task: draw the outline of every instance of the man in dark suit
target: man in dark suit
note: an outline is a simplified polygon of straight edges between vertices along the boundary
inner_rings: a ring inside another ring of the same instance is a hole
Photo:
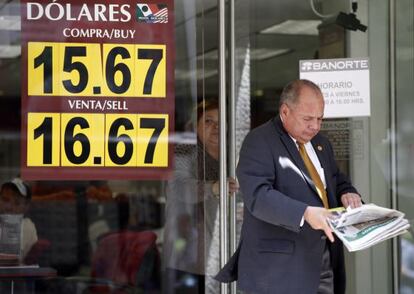
[[[294,294],[343,294],[345,290],[345,274],[342,243],[338,240],[334,240],[333,234],[327,222],[330,213],[327,209],[342,206],[357,207],[361,205],[361,198],[346,176],[339,171],[335,161],[332,146],[326,138],[319,134],[324,111],[324,100],[318,85],[306,80],[296,80],[287,85],[282,93],[279,108],[279,116],[250,132],[244,140],[237,169],[237,175],[244,201],[244,219],[240,242],[237,250],[225,267],[220,271],[216,278],[223,283],[238,280],[239,288],[249,293]]]

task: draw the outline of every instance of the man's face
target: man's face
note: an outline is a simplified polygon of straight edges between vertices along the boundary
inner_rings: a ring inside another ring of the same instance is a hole
[[[285,104],[282,105],[280,111],[284,127],[289,134],[300,143],[307,143],[318,133],[320,129],[324,111],[324,102],[323,97],[312,89],[306,86],[301,89],[298,101],[296,104],[289,105]]]

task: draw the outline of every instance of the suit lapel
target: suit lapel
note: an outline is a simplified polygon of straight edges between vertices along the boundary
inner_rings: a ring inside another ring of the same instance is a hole
[[[280,118],[278,118],[273,120],[277,129],[280,135],[282,141],[294,162],[295,164],[299,169],[302,174],[303,177],[308,184],[312,189],[318,198],[319,199],[320,199],[315,185],[311,178],[299,152],[298,148],[295,143],[289,135],[284,129],[281,121]]]

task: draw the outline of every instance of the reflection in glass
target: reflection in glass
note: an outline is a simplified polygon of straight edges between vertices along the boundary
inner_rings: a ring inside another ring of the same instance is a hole
[[[219,164],[218,165],[219,145],[218,105],[216,100],[199,102],[196,112],[196,128],[197,140],[196,144],[177,144],[175,150],[175,168],[173,178],[169,181],[167,190],[166,221],[164,243],[164,255],[166,267],[166,283],[165,288],[168,293],[198,293],[204,293],[203,289],[205,284],[207,293],[217,293],[219,288],[218,283],[211,278],[218,271],[219,261],[219,247],[218,207],[219,203],[218,194]]]

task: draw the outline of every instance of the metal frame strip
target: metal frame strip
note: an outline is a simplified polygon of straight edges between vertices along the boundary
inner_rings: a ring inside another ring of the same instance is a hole
[[[389,58],[390,68],[389,72],[390,88],[390,118],[391,140],[391,156],[390,160],[391,166],[391,208],[396,209],[398,208],[397,197],[397,159],[396,155],[397,151],[396,140],[396,91],[395,80],[396,76],[395,69],[396,71],[395,57],[396,59],[395,50],[395,0],[389,0]],[[393,285],[394,293],[398,293],[399,285],[399,273],[398,250],[398,238],[394,238],[392,242],[392,249]]]
[[[220,111],[219,115],[220,121],[220,267],[224,266],[228,259],[228,226],[227,217],[228,219],[227,210],[228,205],[227,180],[227,152],[226,148],[227,144],[226,131],[226,120],[227,122],[226,113],[226,47],[225,4],[225,0],[218,0],[218,11],[219,19],[218,17],[219,38],[218,42],[219,66],[219,105]],[[221,294],[228,294],[228,285],[221,283]]]
[[[236,131],[236,115],[235,111],[236,107],[235,78],[235,5],[234,0],[229,0],[230,18],[229,30],[230,38],[229,51],[230,73],[229,75],[230,81],[229,85],[230,89],[229,120],[229,169],[229,176],[236,179]],[[236,217],[236,196],[234,192],[229,199],[230,205],[229,209],[230,235],[229,245],[230,253],[231,255],[235,252],[237,244]],[[236,294],[236,282],[231,284],[230,293],[232,294]]]

